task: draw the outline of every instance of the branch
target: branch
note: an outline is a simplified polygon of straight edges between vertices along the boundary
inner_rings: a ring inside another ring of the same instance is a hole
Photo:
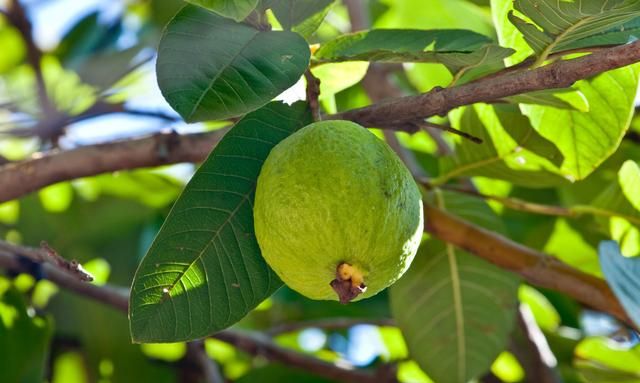
[[[50,263],[35,263],[39,270],[36,276],[45,278],[55,283],[60,287],[70,290],[76,293],[115,308],[126,313],[128,305],[127,289],[105,286],[99,286],[81,281],[74,275]],[[22,254],[17,254],[0,248],[0,268],[16,272],[33,274],[33,263],[24,261],[25,259]]]
[[[198,162],[203,160],[222,137],[227,130],[218,130],[213,132],[179,135],[174,132],[158,134],[143,138],[84,147],[67,151],[53,151],[30,160],[12,163],[0,167],[0,202],[14,199],[54,183],[107,172],[185,162]]]
[[[536,214],[561,217],[574,218],[587,214],[609,218],[614,217],[622,218],[634,224],[640,225],[640,218],[625,214],[623,214],[588,205],[576,205],[568,207],[540,204],[512,197],[503,197],[481,193],[472,188],[462,186],[450,185],[441,185],[439,188],[469,195],[473,197],[494,201],[500,203],[505,207],[513,210]],[[433,187],[427,182],[421,182],[427,188]]]
[[[429,134],[428,128],[436,129],[448,132],[461,137],[469,140],[474,143],[478,144],[482,144],[483,140],[480,138],[447,125],[436,124],[428,121],[421,121],[415,123],[419,128],[425,130]]]
[[[266,331],[267,335],[274,336],[286,333],[294,332],[310,328],[316,328],[328,331],[340,330],[354,326],[364,324],[378,326],[396,326],[395,321],[391,319],[361,318],[330,318],[328,319],[314,320],[299,322],[287,323],[276,326]]]
[[[509,349],[521,364],[526,374],[524,383],[560,383],[561,380],[554,368],[557,362],[544,335],[536,322],[528,306],[520,305],[516,319],[517,327],[512,337]]]
[[[300,368],[331,380],[340,381],[350,383],[373,383],[380,382],[376,376],[367,372],[338,367],[333,364],[326,362],[310,356],[290,351],[272,342],[267,336],[257,333],[225,330],[212,337],[230,344],[243,351],[253,355],[259,355],[271,361],[277,361]]]
[[[456,107],[481,102],[490,102],[506,97],[538,90],[566,88],[579,80],[591,77],[606,71],[626,66],[640,61],[640,41],[629,44],[600,50],[587,56],[569,60],[561,60],[537,69],[505,73],[500,75],[445,89],[437,88],[427,93],[415,96],[409,96],[329,116],[325,119],[341,119],[354,121],[368,127],[397,125],[403,122],[423,119],[436,115],[444,115]]]
[[[197,341],[189,342],[187,344],[187,352],[184,359],[187,365],[193,365],[194,369],[193,369],[197,376],[190,379],[185,379],[186,381],[212,383],[224,383],[225,381],[219,370],[217,363],[208,356],[204,347],[204,343],[201,339]],[[188,369],[186,373],[188,374]]]
[[[509,239],[480,227],[474,225],[434,207],[426,205],[425,210],[426,230],[438,238],[476,255],[504,269],[510,270],[522,276],[525,280],[533,285],[554,290],[566,294],[584,305],[610,314],[631,326],[632,322],[605,281],[577,270],[548,255],[523,246]]]
[[[19,32],[24,39],[27,50],[27,60],[30,66],[33,68],[36,81],[38,100],[44,116],[44,120],[57,117],[58,113],[48,95],[41,65],[42,57],[42,52],[33,39],[32,25],[26,14],[25,10],[19,0],[10,0],[6,14],[9,21]]]

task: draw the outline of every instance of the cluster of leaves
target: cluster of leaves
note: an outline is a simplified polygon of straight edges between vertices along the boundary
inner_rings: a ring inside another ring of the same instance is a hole
[[[398,380],[410,382],[461,382],[473,379],[491,369],[506,382],[524,379],[519,365],[506,350],[510,336],[520,331],[513,327],[519,300],[529,307],[558,360],[564,382],[638,381],[640,350],[613,348],[605,338],[586,337],[585,316],[569,298],[523,285],[516,276],[435,238],[426,238],[409,272],[386,293],[348,308],[317,302],[305,302],[284,288],[262,258],[253,231],[252,203],[257,175],[272,146],[312,121],[307,103],[282,104],[271,100],[299,82],[307,69],[321,79],[320,102],[327,114],[370,104],[361,82],[369,63],[403,63],[403,68],[388,78],[407,94],[466,83],[518,64],[524,70],[605,46],[634,41],[640,21],[640,1],[462,0],[373,0],[368,10],[374,29],[349,34],[335,19],[345,21],[345,7],[330,0],[191,0],[168,11],[164,1],[153,1],[146,10],[156,27],[167,23],[158,47],[156,74],[163,96],[186,122],[206,122],[239,119],[184,188],[150,247],[150,237],[156,230],[157,212],[177,197],[180,185],[148,172],[91,178],[80,183],[56,185],[39,193],[44,207],[57,214],[44,225],[37,218],[48,215],[33,198],[2,205],[10,235],[23,235],[26,243],[37,243],[43,236],[66,238],[53,246],[84,261],[97,255],[73,253],[81,242],[92,248],[104,245],[104,232],[123,237],[116,248],[103,250],[120,283],[127,284],[138,262],[124,256],[149,247],[136,272],[132,288],[129,325],[136,342],[178,342],[204,337],[235,324],[261,329],[283,318],[330,316],[392,315],[399,327],[378,329],[388,352],[378,358],[399,363]],[[494,104],[477,104],[453,110],[442,123],[483,139],[482,146],[455,136],[444,139],[451,153],[440,157],[436,140],[424,132],[396,136],[429,174],[436,191],[426,196],[427,202],[528,246],[545,251],[586,272],[607,278],[631,317],[640,318],[635,284],[636,255],[640,255],[640,172],[637,144],[621,141],[631,128],[640,67],[629,66],[578,82],[569,89],[513,96]],[[57,107],[70,117],[82,115],[98,102],[118,103],[125,99],[132,66],[157,35],[141,28],[138,45],[119,50],[123,21],[105,26],[91,13],[70,30],[57,49],[43,61],[46,82]],[[152,368],[139,347],[128,344],[124,318],[66,295],[50,308],[58,320],[56,332],[77,337],[91,348],[88,364],[100,367],[94,378],[130,381],[124,372],[136,371],[138,381],[174,381],[167,365]],[[52,322],[49,316],[31,316],[14,283],[0,283],[0,344],[15,345],[20,335],[34,339],[32,348],[14,353],[16,360],[41,363],[51,338]],[[11,103],[11,114],[39,117],[33,74],[21,64],[25,53],[19,35],[0,24],[0,38],[19,46],[0,58],[0,73],[6,74],[0,93],[29,101]],[[539,216],[505,209],[472,197],[437,189],[465,177],[483,194],[567,207],[577,219]],[[227,377],[241,377],[250,366],[246,357],[210,339],[206,350],[223,365]],[[165,346],[145,345],[144,353],[172,362],[184,354],[183,342]],[[274,366],[245,375],[246,381],[296,379]],[[55,349],[57,363],[84,368],[81,354]],[[315,354],[332,361],[345,349],[334,345]],[[74,238],[59,228],[82,227],[82,238]],[[87,312],[85,324],[77,328],[71,318]],[[41,280],[26,288],[35,300]],[[100,322],[114,331],[95,334]],[[98,217],[101,225],[89,226],[88,215]],[[278,342],[300,347],[284,335]],[[74,192],[93,202],[72,200]],[[20,369],[37,375],[42,370]]]

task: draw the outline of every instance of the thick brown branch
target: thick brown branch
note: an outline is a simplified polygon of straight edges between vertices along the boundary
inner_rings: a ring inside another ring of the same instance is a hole
[[[425,206],[425,219],[428,231],[438,238],[476,255],[500,267],[514,272],[522,276],[525,280],[533,285],[550,289],[561,292],[573,298],[586,306],[608,313],[629,324],[632,323],[612,291],[604,280],[584,273],[563,263],[552,257],[521,245],[495,233],[469,223],[431,206]]]
[[[515,95],[545,89],[567,88],[580,79],[588,78],[606,71],[626,66],[640,61],[640,41],[629,44],[601,50],[586,56],[570,60],[563,60],[532,70],[514,72],[445,89],[438,88],[421,95],[403,97],[386,102],[329,116],[325,118],[350,120],[366,126],[387,126],[422,119],[436,115],[444,115],[454,108],[479,102],[488,102]]]
[[[184,135],[179,135],[173,132],[157,134],[149,137],[85,147],[67,151],[54,151],[30,160],[8,164],[0,167],[0,202],[11,200],[54,183],[107,172],[185,162],[197,162],[202,161],[221,138],[226,130]]]

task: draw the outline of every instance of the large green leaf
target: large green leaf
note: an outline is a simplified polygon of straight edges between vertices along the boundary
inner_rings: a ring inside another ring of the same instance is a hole
[[[14,287],[6,291],[0,291],[0,350],[2,350],[2,357],[0,357],[0,382],[38,383],[43,382],[48,351],[52,330],[52,321],[48,318],[28,314],[28,309],[23,297]],[[3,279],[0,283],[10,283]],[[5,286],[0,286],[1,290]]]
[[[637,292],[640,291],[640,258],[635,257],[631,258],[623,256],[618,245],[615,241],[602,241],[599,247],[599,257],[603,272],[608,284],[609,284],[631,320],[637,325],[640,325],[640,297]]]
[[[640,255],[640,193],[640,168],[633,160],[627,160],[620,169],[615,180],[596,197],[591,204],[591,207],[600,212],[602,216],[598,217],[597,222],[601,225],[601,230],[619,243],[623,254],[630,256]]]
[[[530,19],[535,25],[528,22],[510,12],[508,17],[520,31],[529,45],[533,48],[536,54],[543,60],[551,53],[588,46],[592,42],[588,38],[599,33],[601,38],[603,32],[611,31],[617,34],[616,39],[620,38],[619,34],[624,31],[614,28],[640,16],[640,0],[618,0],[604,1],[582,0],[568,1],[546,0],[516,0],[513,7]],[[629,33],[627,39],[634,33],[633,28]]]
[[[435,239],[430,239],[422,245],[409,271],[390,290],[392,312],[404,336],[411,355],[430,378],[439,383],[453,383],[466,382],[489,370],[493,361],[505,347],[514,322],[517,299],[518,278],[511,274],[477,257]],[[455,196],[439,206],[455,211],[469,219],[478,221],[486,227],[497,228],[495,216],[487,206],[481,202]]]
[[[132,288],[130,307],[130,321],[133,340],[139,342],[169,342],[200,338],[225,328],[236,322],[281,286],[281,282],[262,259],[254,234],[252,203],[255,191],[255,184],[263,162],[274,145],[311,121],[306,104],[298,103],[290,107],[280,103],[272,103],[246,116],[227,134],[192,178],[173,208],[136,273]]]
[[[265,8],[271,8],[273,12],[283,28],[283,29],[297,32],[306,37],[311,36],[322,22],[335,0],[264,0]]]
[[[215,12],[223,16],[231,18],[237,21],[240,21],[246,18],[256,7],[258,3],[258,0],[184,0],[190,3],[200,6]]]
[[[427,27],[433,29],[439,29],[458,28],[471,30],[486,35],[490,35],[494,33],[491,21],[487,14],[486,10],[465,0],[379,0],[375,2],[388,8],[379,16],[372,27],[377,28],[415,28],[419,29]]]
[[[356,60],[390,62],[428,62],[444,64],[450,71],[460,77],[462,73],[473,72],[475,77],[502,69],[504,59],[514,53],[511,49],[499,47],[492,40],[480,34],[466,30],[420,30],[398,29],[381,29],[361,32],[341,36],[336,39],[323,44],[315,54],[316,59],[326,61],[351,61]]]
[[[553,143],[540,136],[530,125],[528,121],[515,106],[478,104],[463,108],[451,114],[452,125],[458,129],[483,139],[483,144],[477,144],[460,138],[456,144],[454,156],[442,157],[440,176],[432,181],[438,185],[456,177],[467,176],[482,176],[501,179],[523,186],[540,187],[562,184],[568,181],[553,171],[555,163],[562,161],[562,156]]]
[[[635,65],[603,73],[590,79],[577,82],[572,88],[582,95],[587,106],[588,113],[539,105],[522,105],[521,109],[530,119],[533,127],[546,139],[556,144],[563,157],[562,163],[558,164],[559,172],[569,179],[576,180],[584,179],[615,151],[630,123],[638,84],[638,73],[639,67]],[[492,9],[499,39],[502,44],[518,51],[514,58],[520,61],[530,50],[522,35],[506,18],[512,4],[511,0],[492,0]],[[581,1],[562,3],[561,7],[572,7]],[[598,6],[622,3],[619,0],[604,4],[598,2]],[[593,1],[584,11],[593,9]],[[513,56],[508,61],[515,63]]]
[[[244,24],[237,23],[196,6],[185,6],[168,25],[158,50],[157,70],[158,82],[164,96],[172,107],[187,121],[197,121],[219,119],[237,116],[261,107],[297,81],[307,68],[310,54],[307,44],[301,36],[293,32],[277,31],[263,32]]]
[[[576,180],[583,179],[593,172],[597,167],[617,149],[630,123],[634,109],[634,104],[638,83],[638,74],[639,66],[635,65],[601,74],[591,79],[579,81],[572,87],[583,94],[589,106],[589,113],[551,107],[532,105],[522,105],[521,109],[529,118],[533,127],[546,139],[555,143],[565,158],[558,170],[569,178]]]

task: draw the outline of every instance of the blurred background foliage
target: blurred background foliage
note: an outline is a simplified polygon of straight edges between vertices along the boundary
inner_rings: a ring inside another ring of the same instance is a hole
[[[7,160],[19,160],[55,146],[66,149],[172,129],[180,133],[217,129],[223,123],[183,124],[160,96],[154,77],[155,48],[164,25],[184,3],[178,0],[30,0],[22,2],[33,25],[34,41],[43,51],[42,71],[47,90],[63,122],[42,118],[34,72],[27,59],[28,43],[17,29],[0,15],[0,156]],[[179,382],[186,348],[184,344],[131,345],[126,317],[113,309],[60,290],[50,282],[27,275],[0,275],[0,382],[33,382],[74,383]],[[194,165],[178,165],[95,176],[51,186],[31,195],[0,205],[0,237],[16,244],[35,245],[44,240],[67,258],[79,260],[97,278],[96,282],[129,287],[136,267],[192,171]],[[518,296],[544,333],[564,382],[640,382],[640,352],[635,334],[627,333],[607,315],[581,309],[574,301],[558,293],[522,285]],[[278,335],[275,340],[280,345],[327,360],[364,367],[396,362],[400,382],[427,382],[431,381],[410,358],[400,331],[395,328],[359,325],[339,331],[311,329]],[[516,212],[490,202],[512,239],[551,254],[587,272],[600,275],[595,246],[616,223],[589,217],[569,219]],[[366,3],[373,27],[381,28],[466,28],[495,38],[488,0],[373,0]],[[284,287],[236,326],[263,331],[283,323],[335,317],[390,318],[387,293],[345,307],[334,302],[312,302]],[[602,196],[602,185],[617,184],[618,172],[626,160],[640,161],[637,143],[627,142],[587,180],[557,188],[527,189],[507,182],[478,177],[474,179],[480,190],[541,203],[564,205],[588,204]],[[207,354],[218,362],[226,378],[240,382],[325,382],[307,373],[250,356],[222,342],[208,338],[205,343]],[[313,72],[323,80],[321,102],[328,113],[371,103],[360,82],[368,66],[359,62],[318,65]],[[451,75],[441,64],[408,64],[392,75],[394,83],[406,94],[415,94],[450,83]],[[421,132],[413,135],[399,134],[400,141],[414,152],[419,161],[431,175],[438,176],[438,145],[428,134]],[[323,42],[351,30],[346,7],[338,1],[309,43]],[[504,382],[524,381],[523,366],[507,349],[494,363],[491,371]],[[619,237],[630,241],[624,247],[632,256],[640,253],[640,233],[623,223]],[[284,96],[294,99],[304,93],[304,87],[297,85]],[[640,119],[635,119],[631,130],[640,133]]]

